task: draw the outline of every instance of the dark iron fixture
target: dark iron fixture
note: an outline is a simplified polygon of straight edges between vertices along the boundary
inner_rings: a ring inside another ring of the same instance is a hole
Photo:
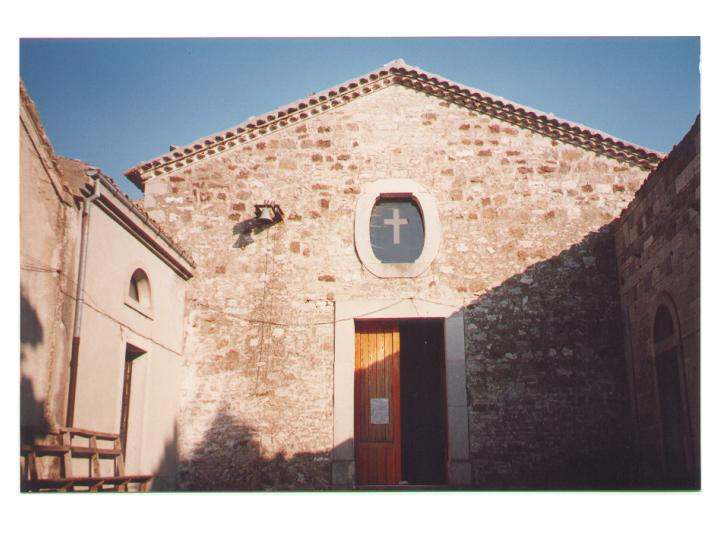
[[[254,205],[255,209],[255,219],[258,224],[265,225],[273,224],[283,220],[284,213],[278,204],[273,201],[266,201],[262,204],[258,204]]]

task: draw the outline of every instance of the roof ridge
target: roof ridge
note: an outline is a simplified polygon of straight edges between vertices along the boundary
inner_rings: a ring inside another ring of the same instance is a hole
[[[651,171],[665,155],[660,153],[577,123],[514,102],[505,98],[447,79],[406,63],[402,58],[398,58],[367,74],[352,79],[260,115],[252,116],[231,128],[200,138],[182,147],[175,147],[168,152],[148,161],[142,162],[124,172],[125,176],[141,189],[149,178],[177,170],[246,142],[343,105],[354,99],[383,89],[394,84],[399,84],[542,134]]]
[[[409,67],[408,65],[403,58],[397,58],[383,65],[383,67],[389,68],[394,67]]]

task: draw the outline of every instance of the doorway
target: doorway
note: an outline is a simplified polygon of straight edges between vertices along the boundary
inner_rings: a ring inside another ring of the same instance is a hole
[[[442,485],[446,484],[447,442],[447,411],[444,348],[444,321],[439,319],[374,320],[355,321],[355,455],[358,485],[381,486],[406,485],[413,486]]]
[[[120,421],[120,435],[123,457],[127,458],[127,449],[128,435],[130,427],[131,398],[133,375],[133,366],[137,358],[143,355],[145,351],[129,343],[126,344],[124,367]]]
[[[402,451],[402,477],[409,485],[440,485],[446,482],[446,406],[443,321],[436,319],[420,319],[400,323],[401,377]]]
[[[693,485],[691,439],[687,409],[687,397],[679,334],[670,307],[661,303],[656,311],[653,329],[653,346],[662,437],[661,443],[666,485],[673,488],[686,488]]]

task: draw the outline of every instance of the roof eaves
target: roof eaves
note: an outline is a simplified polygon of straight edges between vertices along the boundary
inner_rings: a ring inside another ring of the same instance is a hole
[[[393,83],[391,71],[404,64],[401,60],[395,60],[368,74],[349,80],[318,93],[313,93],[305,98],[277,108],[259,116],[253,116],[233,127],[196,140],[185,146],[177,147],[153,159],[139,164],[124,172],[125,176],[141,190],[145,181],[154,176],[159,176],[187,166],[191,164],[262,136],[271,133],[345,104],[355,98],[381,90]]]
[[[110,177],[97,168],[89,167],[86,172],[89,177],[99,181],[118,198],[119,201],[146,225],[156,234],[161,238],[180,255],[183,260],[192,268],[196,268],[196,264],[190,254],[179,245],[159,224],[149,217],[147,212],[128,197]]]
[[[564,129],[573,129],[586,136],[591,136],[597,139],[601,138],[617,145],[638,151],[642,154],[653,155],[663,158],[665,154],[633,143],[593,128],[561,118],[549,113],[523,105],[503,97],[465,85],[461,84],[431,73],[414,66],[405,65],[398,68],[398,73],[423,81],[432,81],[449,87],[465,96],[469,94],[482,100],[486,103],[492,103],[497,109],[504,109],[503,114],[507,115],[512,113],[529,115],[554,124]]]
[[[230,129],[197,140],[183,147],[175,147],[169,152],[131,168],[123,174],[141,190],[146,180],[189,166],[193,163],[223,152],[233,147],[343,105],[352,100],[395,84],[399,84],[539,133],[651,171],[666,156],[656,151],[642,147],[602,132],[511,101],[507,99],[458,83],[407,64],[401,59],[397,59],[368,74],[347,81],[259,116],[254,116]]]

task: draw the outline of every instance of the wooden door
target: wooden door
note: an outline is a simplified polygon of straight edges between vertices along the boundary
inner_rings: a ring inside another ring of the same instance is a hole
[[[400,396],[400,338],[398,323],[377,321],[357,321],[355,341],[355,454],[358,485],[396,485],[401,481],[402,475]]]
[[[126,343],[125,356],[122,394],[120,424],[120,437],[122,445],[123,456],[126,456],[131,410],[131,398],[133,366],[137,359],[146,352],[130,343]]]
[[[121,412],[120,435],[122,446],[123,456],[126,456],[127,444],[127,438],[129,426],[130,404],[130,400],[132,376],[133,359],[126,354],[124,367],[123,388],[122,393]]]

